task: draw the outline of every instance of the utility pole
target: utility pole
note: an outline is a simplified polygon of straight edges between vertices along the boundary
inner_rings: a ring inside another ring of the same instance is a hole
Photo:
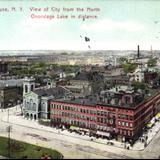
[[[9,118],[9,108],[8,111],[8,126],[9,124],[8,129],[8,158],[10,158],[10,131]]]

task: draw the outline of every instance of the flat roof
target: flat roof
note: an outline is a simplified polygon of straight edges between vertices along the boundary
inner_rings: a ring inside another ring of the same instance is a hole
[[[58,99],[60,100],[56,99],[58,100],[53,99],[52,102],[60,102],[70,104],[75,104],[89,106],[93,107],[94,106],[96,107],[97,105],[116,108],[128,109],[132,110],[139,106],[148,101],[155,96],[159,94],[160,94],[160,90],[158,93],[158,89],[154,89],[156,90],[151,90],[153,91],[149,93],[151,94],[147,96],[147,94],[144,99],[144,100],[140,102],[137,105],[136,103],[130,104],[120,105],[116,104],[118,105],[114,104],[115,105],[105,103],[103,102],[97,101],[97,98],[94,96],[88,96],[88,98],[82,98],[84,97],[69,99]]]

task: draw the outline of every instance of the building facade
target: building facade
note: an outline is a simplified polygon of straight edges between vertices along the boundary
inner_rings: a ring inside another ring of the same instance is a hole
[[[70,93],[69,91],[65,90],[65,88],[61,87],[57,87],[49,88],[52,86],[47,86],[44,88],[35,88],[34,79],[26,79],[26,81],[24,81],[23,88],[23,113],[24,117],[31,119],[37,120],[40,119],[49,119],[50,110],[49,107],[49,101],[52,99],[63,98],[67,97]]]
[[[7,79],[5,80],[0,80],[0,108],[6,108],[11,107],[16,105],[16,104],[21,102],[23,98],[23,89],[22,85],[23,83],[23,79]]]
[[[4,74],[8,72],[8,63],[4,62],[0,62],[0,74]]]
[[[0,108],[8,108],[16,105],[20,102],[22,101],[22,89],[21,87],[11,86],[13,87],[9,86],[7,87],[1,87],[0,90]]]
[[[67,127],[75,126],[80,128],[87,129],[90,134],[106,137],[114,137],[118,139],[135,140],[141,134],[144,127],[160,109],[160,93],[158,93],[145,101],[142,101],[135,105],[131,105],[135,103],[133,103],[134,96],[130,94],[125,94],[122,96],[120,105],[103,103],[91,102],[91,98],[87,101],[83,99],[77,99],[65,101],[57,101],[53,100],[50,102],[51,118],[52,125],[59,125]],[[123,105],[124,103],[128,104],[128,108],[127,105]]]

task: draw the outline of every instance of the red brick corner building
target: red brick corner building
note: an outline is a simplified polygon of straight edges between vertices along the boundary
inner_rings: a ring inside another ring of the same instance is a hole
[[[144,127],[156,114],[160,109],[160,92],[156,91],[150,95],[145,96],[141,93],[136,93],[133,91],[121,91],[116,88],[116,92],[105,92],[98,96],[89,96],[84,98],[80,98],[76,99],[74,98],[67,100],[52,100],[50,103],[50,116],[52,124],[53,125],[63,126],[68,128],[72,126],[79,127],[79,129],[85,130],[87,132],[91,135],[106,137],[110,137],[118,139],[132,140],[136,140],[142,132]]]

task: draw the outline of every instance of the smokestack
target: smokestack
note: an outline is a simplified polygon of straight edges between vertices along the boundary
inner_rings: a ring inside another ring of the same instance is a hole
[[[138,44],[138,48],[137,57],[138,59],[140,57],[139,46]]]

